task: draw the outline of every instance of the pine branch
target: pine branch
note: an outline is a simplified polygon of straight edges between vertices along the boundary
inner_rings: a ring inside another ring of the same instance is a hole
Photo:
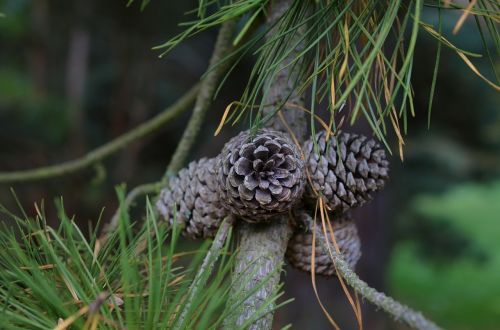
[[[171,121],[187,110],[194,100],[199,90],[199,83],[193,87],[172,105],[156,116],[109,142],[93,150],[82,157],[77,159],[50,166],[42,167],[30,170],[7,172],[0,172],[0,183],[33,181],[52,178],[74,173],[85,169],[124,148],[131,143],[150,135],[158,131]]]
[[[198,135],[204,119],[211,105],[213,97],[221,76],[226,72],[231,61],[227,60],[223,63],[217,66],[232,49],[231,43],[233,34],[236,26],[236,20],[232,20],[226,22],[221,26],[209,64],[209,71],[201,82],[201,86],[195,104],[191,118],[186,128],[167,169],[167,174],[174,173],[182,168],[189,152]]]
[[[232,290],[227,306],[233,306],[241,296],[247,293],[254,292],[236,311],[233,318],[228,318],[224,325],[226,329],[234,329],[242,326],[248,320],[257,314],[262,307],[268,312],[263,316],[252,323],[247,329],[272,329],[274,304],[265,305],[275,292],[279,282],[281,273],[275,269],[281,269],[287,245],[292,233],[287,217],[281,215],[271,220],[271,224],[253,225],[241,223],[237,228],[240,241],[233,278]],[[286,66],[300,51],[302,47],[297,47],[285,60],[278,72],[266,85],[263,104],[271,104],[275,106],[264,108],[264,114],[270,114],[276,111],[276,107],[281,105],[288,101],[295,104],[302,104],[302,97],[294,93],[294,84],[298,75],[299,65],[293,66]],[[303,140],[307,130],[305,113],[290,109],[282,109],[283,114],[289,123],[294,134],[298,139]],[[267,24],[272,27],[279,18],[292,4],[292,0],[276,0],[271,3]],[[274,116],[267,124],[268,127],[288,133],[287,129],[279,120],[278,116]],[[300,38],[300,33],[296,33],[290,45]],[[271,30],[267,37],[272,38],[275,30]],[[250,278],[243,274],[251,274]],[[265,285],[259,286],[265,281]]]
[[[135,201],[135,200],[141,196],[152,194],[158,194],[161,189],[165,184],[165,180],[161,180],[155,182],[143,184],[137,186],[130,191],[126,196],[121,206],[127,211]],[[105,225],[101,234],[100,240],[103,241],[105,240],[107,235],[113,231],[118,227],[120,216],[120,208],[118,208],[113,215],[110,221]]]
[[[426,330],[437,330],[441,328],[430,320],[424,317],[421,312],[413,310],[409,307],[399,302],[383,293],[376,290],[360,279],[358,275],[350,268],[348,264],[343,258],[327,240],[318,227],[316,238],[319,244],[318,248],[322,249],[326,253],[330,254],[337,273],[341,275],[352,288],[364,298],[390,315],[397,321],[399,321],[415,329]],[[311,223],[307,224],[312,228],[314,227],[313,218],[304,218]]]
[[[269,312],[251,324],[248,329],[257,330],[272,329],[274,303],[264,306],[276,293],[276,288],[279,284],[281,272],[275,270],[282,268],[285,251],[292,232],[286,218],[280,217],[267,224],[259,225],[253,224],[239,223],[236,229],[239,237],[239,242],[233,275],[231,291],[227,307],[235,306],[241,301],[241,297],[253,292],[225,321],[224,328],[228,330],[238,328],[244,325],[246,321],[261,312],[263,305]]]
[[[227,71],[230,61],[226,61],[210,70],[210,68],[221,62],[232,50],[231,43],[232,38],[236,25],[236,21],[232,20],[224,23],[220,28],[209,65],[209,71],[201,82],[193,111],[182,137],[167,168],[166,174],[160,181],[148,184],[138,186],[129,192],[126,197],[123,206],[127,211],[137,198],[143,195],[157,192],[168,183],[168,177],[179,170],[183,165],[200,131],[201,126],[206,115],[212,103],[212,99],[219,81],[223,74]],[[117,228],[119,217],[119,210],[116,210],[108,225],[104,229],[102,239],[104,239],[105,235]]]

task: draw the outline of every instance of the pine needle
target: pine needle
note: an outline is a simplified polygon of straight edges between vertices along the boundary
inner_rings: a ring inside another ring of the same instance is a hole
[[[323,312],[331,324],[336,330],[340,330],[340,328],[334,320],[320,299],[316,284],[315,263],[316,240],[316,221],[317,215],[318,205],[317,203],[314,216],[313,227],[312,231],[313,235],[311,251],[311,277],[313,289],[317,300]]]
[[[472,9],[475,5],[477,1],[477,0],[471,0],[467,7],[465,8],[463,13],[457,22],[453,30],[453,34],[457,34],[463,25],[469,14],[470,14]]]

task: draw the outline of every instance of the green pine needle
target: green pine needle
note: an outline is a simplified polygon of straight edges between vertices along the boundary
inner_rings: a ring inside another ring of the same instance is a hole
[[[221,325],[225,318],[230,316],[233,306],[225,306],[231,285],[230,275],[233,265],[230,234],[226,232],[218,245],[212,245],[207,241],[193,251],[178,253],[179,233],[179,227],[167,228],[165,222],[157,220],[153,206],[147,201],[146,215],[142,226],[134,225],[123,207],[120,213],[120,226],[102,245],[95,230],[88,235],[83,234],[73,220],[67,216],[61,202],[57,203],[59,224],[55,227],[46,225],[49,221],[44,214],[43,204],[37,207],[37,214],[33,217],[17,216],[0,206],[0,222],[5,223],[0,233],[0,322],[2,329],[52,329],[60,325],[76,328],[89,328],[95,324],[100,329],[122,329],[126,328],[159,329],[173,328],[182,329],[213,329]],[[119,200],[123,203],[124,189],[118,189]],[[279,291],[270,298],[269,304],[279,298]]]
[[[394,131],[401,148],[404,143],[403,138],[407,131],[408,119],[424,111],[415,107],[411,82],[414,54],[419,34],[422,29],[440,42],[438,57],[440,53],[441,44],[451,48],[461,56],[478,57],[483,55],[456,48],[441,31],[436,31],[421,19],[422,8],[432,8],[447,12],[464,10],[467,5],[450,2],[448,7],[443,0],[381,1],[377,0],[309,1],[293,1],[290,7],[275,24],[256,31],[242,43],[242,36],[246,36],[248,27],[270,4],[269,0],[230,0],[213,2],[200,0],[196,19],[186,24],[184,32],[154,49],[162,49],[163,55],[191,36],[230,20],[237,18],[244,20],[241,31],[235,36],[234,42],[237,46],[232,56],[239,60],[245,55],[254,54],[255,63],[246,87],[231,114],[225,121],[234,123],[246,118],[254,131],[270,119],[287,100],[276,106],[276,110],[265,118],[262,114],[263,104],[269,84],[284,67],[299,66],[300,76],[292,83],[295,90],[312,95],[309,110],[318,114],[318,104],[328,104],[328,111],[334,131],[341,129],[337,124],[344,122],[352,125],[362,117],[367,121],[374,133],[389,149],[388,134]],[[483,40],[486,56],[493,65],[500,52],[500,37],[497,26],[499,5],[491,0],[479,0],[469,13],[482,23],[478,25],[479,36]],[[427,110],[430,117],[439,61],[437,57],[435,64],[433,78],[430,84],[431,101]],[[487,39],[494,45],[497,54],[492,54],[488,48]],[[290,58],[298,45],[303,50]],[[492,65],[492,70],[498,83],[496,68]],[[314,134],[314,119],[311,115],[311,127]],[[300,35],[297,41],[293,35]]]

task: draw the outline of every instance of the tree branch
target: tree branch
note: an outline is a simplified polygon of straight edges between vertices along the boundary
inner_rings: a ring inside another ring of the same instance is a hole
[[[172,120],[188,109],[194,100],[199,90],[198,84],[193,87],[172,105],[156,116],[109,142],[97,148],[80,158],[64,162],[59,164],[28,170],[8,172],[0,172],[0,183],[30,181],[46,179],[73,173],[84,169],[122,149],[131,143],[152,134],[160,129]]]
[[[227,307],[238,306],[224,322],[224,329],[230,330],[242,327],[248,320],[263,312],[262,307],[268,312],[253,322],[247,329],[258,330],[272,329],[274,303],[268,304],[270,299],[276,294],[276,289],[279,284],[281,272],[275,269],[282,269],[284,254],[292,232],[286,217],[279,217],[268,224],[251,224],[240,222],[236,227],[239,238],[239,243],[235,263],[235,268],[232,275],[232,285]],[[250,295],[243,303],[241,298]]]
[[[156,193],[168,183],[168,178],[176,172],[182,167],[195,140],[198,135],[204,119],[211,105],[213,96],[221,76],[229,67],[229,61],[210,69],[221,61],[231,50],[231,38],[236,26],[236,21],[232,20],[224,23],[220,28],[209,65],[209,71],[200,83],[199,92],[196,97],[195,105],[191,116],[181,139],[172,157],[165,174],[160,181],[148,184],[141,185],[135,188],[128,193],[124,202],[126,211],[138,197],[145,194]],[[119,218],[119,210],[116,210],[108,225],[104,227],[102,239],[105,239],[105,235],[113,230],[117,227]]]
[[[228,318],[224,325],[225,329],[234,329],[242,326],[252,317],[256,315],[274,294],[279,283],[281,272],[275,270],[282,268],[284,256],[292,231],[286,216],[280,215],[271,220],[271,224],[255,225],[240,223],[237,228],[239,239],[239,246],[233,278],[232,288],[228,302],[228,306],[234,306],[240,297],[248,293],[254,292],[234,313],[235,317]],[[263,108],[264,116],[275,112],[277,107],[282,105],[287,101],[294,104],[303,104],[302,96],[296,93],[294,86],[299,76],[299,65],[287,66],[303,48],[299,46],[290,53],[272,79],[266,83],[263,92],[264,96],[263,104],[270,104],[274,106]],[[303,142],[307,130],[305,113],[291,109],[281,109],[284,116],[296,138]],[[267,22],[268,26],[274,26],[277,21],[292,4],[292,0],[275,0],[270,5]],[[252,323],[247,329],[266,330],[272,328],[274,303],[265,307],[266,314]],[[274,116],[266,125],[269,127],[289,134],[287,127],[279,120],[278,116]],[[302,36],[299,30],[289,43],[293,44]],[[268,41],[272,38],[274,29],[268,33]]]
[[[338,252],[329,243],[318,226],[316,226],[317,233],[316,238],[319,243],[318,247],[330,255],[335,266],[336,272],[341,275],[351,287],[364,298],[376,306],[380,308],[392,316],[397,321],[402,322],[415,329],[428,330],[439,330],[440,328],[434,323],[423,316],[421,312],[415,311],[409,307],[382,293],[369,286],[367,283],[360,279],[356,273],[350,268],[348,264]],[[307,217],[308,224],[310,228],[314,228],[313,219]]]
[[[135,200],[141,196],[149,194],[158,194],[163,186],[165,185],[164,179],[159,181],[150,183],[143,184],[135,187],[127,194],[125,198],[123,207],[128,210]],[[110,221],[105,225],[101,234],[100,240],[103,242],[108,234],[113,231],[118,227],[118,222],[120,218],[120,208],[118,208],[113,215]]]
[[[216,89],[223,73],[227,71],[228,66],[231,61],[227,60],[226,62],[216,66],[229,52],[232,48],[231,41],[236,25],[236,20],[232,20],[226,22],[221,26],[209,64],[209,71],[201,82],[201,86],[195,104],[191,118],[186,128],[167,169],[167,175],[174,173],[182,168],[189,152],[199,132],[206,114],[210,107]]]

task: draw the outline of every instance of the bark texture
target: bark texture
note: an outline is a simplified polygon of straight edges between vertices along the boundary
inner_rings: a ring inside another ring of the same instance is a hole
[[[299,94],[295,87],[300,73],[300,62],[290,66],[286,66],[303,50],[303,45],[299,43],[299,47],[295,48],[283,62],[282,68],[278,71],[273,80],[267,84],[264,93],[265,99],[263,103],[273,105],[265,107],[263,112],[264,116],[272,114],[276,109],[277,106],[282,106],[281,111],[290,127],[298,140],[303,142],[307,137],[307,117],[305,112],[297,110],[296,107],[291,108],[284,106],[285,102],[297,105],[303,105],[304,98],[302,94]],[[276,0],[271,2],[268,14],[268,19],[267,24],[270,26],[276,22],[292,4],[293,0]],[[268,128],[288,133],[286,125],[275,115],[267,124]],[[297,32],[289,42],[290,45],[295,44],[300,38],[303,32],[303,29]],[[268,38],[273,35],[273,29],[268,33]]]
[[[283,260],[287,245],[292,233],[286,217],[280,216],[268,224],[252,224],[240,221],[237,230],[239,237],[239,249],[236,258],[236,264],[233,274],[233,281],[230,299],[228,305],[229,309],[244,296],[251,294],[243,303],[237,307],[232,316],[226,320],[225,329],[237,329],[253,318],[247,329],[258,330],[272,328],[274,304],[265,305],[266,300],[275,293],[278,288]]]
[[[248,325],[248,329],[272,329],[274,304],[264,306],[264,302],[277,291],[285,253],[292,231],[291,227],[288,222],[288,216],[279,215],[266,225],[251,225],[241,222],[237,228],[240,243],[233,278],[233,284],[229,306],[242,295],[250,295],[243,304],[237,308],[234,319],[229,317],[225,325],[225,329],[234,329],[240,327],[253,317],[260,316]],[[264,97],[263,104],[269,104],[273,105],[264,109],[264,115],[273,113],[277,107],[287,102],[302,105],[303,97],[294,92],[294,84],[297,80],[299,72],[299,65],[285,67],[275,75],[272,81],[268,82]],[[287,123],[299,141],[304,141],[307,133],[307,119],[304,112],[293,109],[282,108],[281,110]],[[268,13],[268,25],[272,26],[292,4],[293,0],[276,0],[271,2]],[[278,116],[274,116],[265,126],[289,134],[288,130]],[[284,62],[283,67],[295,57],[302,47],[297,47]],[[290,45],[301,36],[297,32],[290,42]],[[269,36],[274,33],[271,29]],[[261,284],[266,281],[265,285]]]

